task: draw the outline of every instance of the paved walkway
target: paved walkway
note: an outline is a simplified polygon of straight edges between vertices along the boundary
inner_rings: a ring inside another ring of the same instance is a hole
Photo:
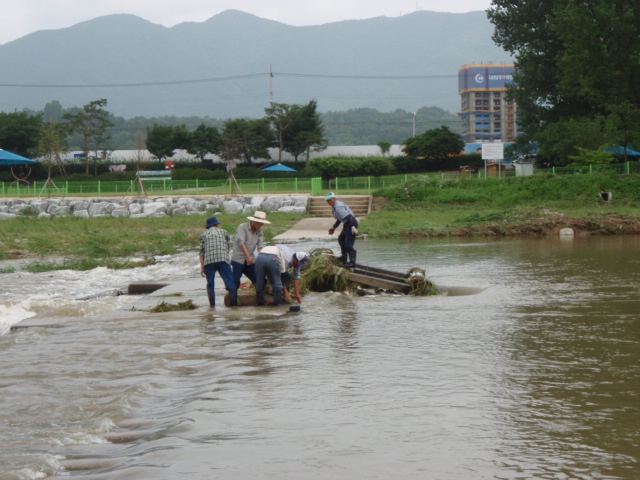
[[[320,239],[337,239],[337,234],[329,235],[328,231],[333,225],[335,221],[332,217],[309,217],[301,220],[290,228],[290,229],[275,236],[273,239],[277,241],[283,241],[309,239],[311,240]]]

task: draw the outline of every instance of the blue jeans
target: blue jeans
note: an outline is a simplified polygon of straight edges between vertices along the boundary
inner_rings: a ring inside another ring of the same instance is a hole
[[[232,261],[231,264],[233,271],[233,277],[236,287],[236,288],[240,288],[240,281],[243,274],[255,285],[256,280],[256,276],[255,265],[248,265],[246,261],[242,264],[238,262]]]
[[[275,306],[280,305],[282,296],[283,288],[280,271],[280,261],[276,255],[259,253],[255,264],[256,270],[256,280],[255,284],[256,288],[257,305],[264,305],[264,290],[266,277],[268,277],[273,289],[273,303]]]
[[[216,272],[219,272],[227,290],[229,291],[230,302],[231,306],[237,306],[237,290],[233,278],[233,273],[230,265],[223,261],[204,265],[205,276],[207,281],[207,292],[210,306],[215,306],[215,278]]]

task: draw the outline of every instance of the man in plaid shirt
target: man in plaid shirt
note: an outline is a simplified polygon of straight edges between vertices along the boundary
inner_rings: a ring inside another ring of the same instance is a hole
[[[233,278],[233,274],[229,260],[229,252],[231,248],[231,237],[227,231],[219,227],[219,222],[216,217],[209,217],[206,222],[206,230],[200,239],[200,250],[199,254],[201,269],[201,276],[206,277],[207,281],[207,292],[210,306],[215,308],[215,275],[218,271],[229,293],[230,304],[232,307],[238,305],[237,289]]]

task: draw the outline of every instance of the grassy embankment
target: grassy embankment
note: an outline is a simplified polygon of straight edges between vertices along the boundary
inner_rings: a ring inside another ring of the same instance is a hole
[[[417,181],[402,187],[376,191],[376,210],[361,222],[361,231],[373,237],[407,237],[507,235],[545,235],[567,226],[585,232],[605,234],[640,233],[640,176],[573,175],[554,177],[539,176],[504,179],[464,179],[452,181],[433,180]],[[64,268],[87,269],[100,265],[116,268],[124,268],[152,261],[152,256],[169,254],[197,249],[206,215],[194,216],[137,219],[113,218],[80,219],[76,218],[58,218],[50,219],[22,218],[0,221],[0,260],[30,256],[46,258],[56,256],[71,257],[63,263]],[[270,213],[269,218],[273,223],[265,228],[265,235],[268,240],[292,225],[304,215]],[[223,215],[219,217],[223,227],[233,234],[238,224],[247,221],[244,215]],[[61,267],[45,261],[33,263],[30,268],[43,270]],[[612,192],[613,199],[608,205],[598,197],[601,189]],[[138,261],[122,260],[140,256]]]
[[[363,223],[361,230],[374,237],[484,236],[543,235],[556,232],[563,227],[573,228],[579,232],[610,234],[623,233],[640,234],[640,176],[573,175],[556,177],[548,176],[520,177],[505,179],[462,179],[458,181],[427,180],[414,182],[403,188],[391,188],[376,193],[389,203],[380,211],[374,211]],[[612,192],[612,201],[606,204],[599,195],[600,190]]]
[[[0,221],[0,260],[33,257],[42,259],[23,268],[32,271],[44,271],[63,268],[85,270],[101,266],[113,268],[126,268],[148,264],[153,261],[153,255],[165,255],[198,249],[200,236],[204,231],[205,220],[210,214],[156,218],[102,218],[84,219],[72,217],[44,219],[29,217]],[[269,220],[273,223],[264,226],[265,238],[269,239],[295,224],[304,215],[296,214],[270,213]],[[246,215],[223,215],[218,215],[222,227],[233,235],[238,225],[247,221]],[[43,260],[54,257],[65,257],[62,261]]]

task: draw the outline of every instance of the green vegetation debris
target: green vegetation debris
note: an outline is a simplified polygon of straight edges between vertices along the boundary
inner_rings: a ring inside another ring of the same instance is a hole
[[[309,252],[310,256],[307,268],[302,272],[301,276],[304,289],[316,292],[323,292],[332,291],[341,292],[351,290],[348,270],[340,266],[332,251],[328,249],[316,249]]]
[[[161,313],[175,311],[180,311],[193,310],[197,308],[197,306],[193,304],[192,300],[188,300],[177,304],[166,303],[164,300],[157,305],[149,310],[152,313]]]
[[[438,295],[438,288],[426,277],[426,271],[418,268],[412,268],[406,273],[407,281],[411,288],[409,295],[421,296],[432,295]]]

